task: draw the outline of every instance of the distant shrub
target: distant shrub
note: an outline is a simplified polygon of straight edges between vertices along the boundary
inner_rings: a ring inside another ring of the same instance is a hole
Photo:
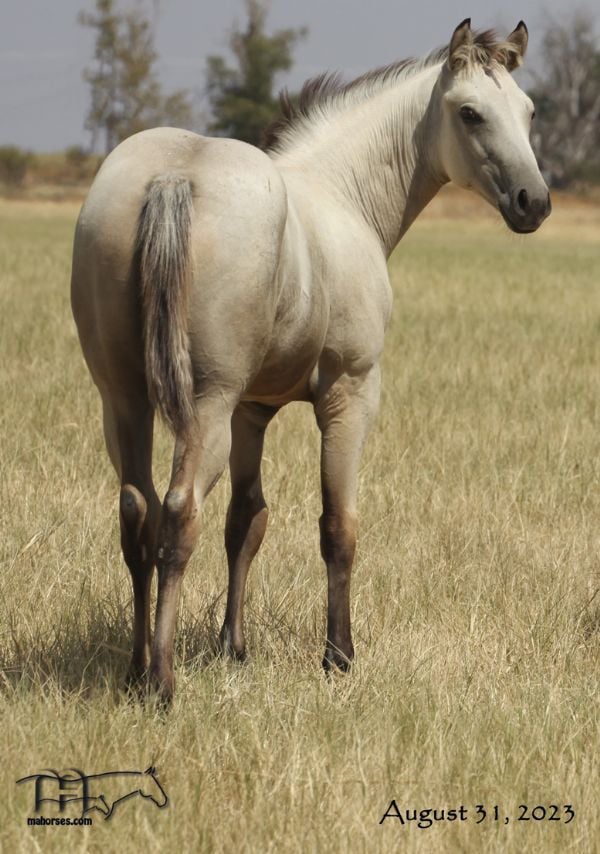
[[[17,146],[7,145],[9,146],[0,146],[0,182],[11,187],[18,187],[22,185],[26,176],[27,171],[33,160],[32,154],[23,150]]]
[[[66,171],[68,178],[78,183],[90,181],[94,176],[100,164],[100,158],[87,152],[81,145],[74,145],[67,148],[64,153],[66,166]]]
[[[62,151],[49,153],[38,153],[28,173],[28,185],[36,186],[72,187],[89,184],[98,170],[100,163],[100,158],[96,155],[87,153],[83,147],[74,144]]]
[[[65,151],[65,159],[68,166],[71,170],[79,176],[85,173],[89,158],[89,157],[84,148],[79,145],[74,145],[69,147]]]

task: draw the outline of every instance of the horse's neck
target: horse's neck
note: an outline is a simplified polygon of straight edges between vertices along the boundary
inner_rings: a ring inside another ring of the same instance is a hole
[[[439,67],[432,67],[349,108],[331,116],[281,159],[286,162],[316,176],[322,188],[354,206],[380,241],[387,257],[410,225],[439,189],[444,181],[437,166],[435,130],[431,126],[437,124],[429,108],[435,83],[439,74]]]

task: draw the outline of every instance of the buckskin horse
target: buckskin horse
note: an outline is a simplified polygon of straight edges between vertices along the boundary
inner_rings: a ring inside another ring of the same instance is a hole
[[[359,457],[379,401],[379,360],[392,303],[386,260],[419,213],[446,181],[473,190],[497,208],[509,227],[520,234],[535,231],[550,211],[550,197],[528,140],[534,105],[510,75],[524,57],[529,35],[523,22],[502,42],[491,31],[473,33],[469,18],[455,29],[448,47],[368,73],[345,85],[333,74],[305,83],[298,107],[282,96],[283,117],[266,132],[266,151],[231,139],[207,138],[181,129],[159,128],[139,133],[120,144],[103,163],[84,204],[76,228],[72,277],[72,306],[85,359],[101,395],[107,450],[121,481],[120,516],[122,550],[133,580],[134,636],[129,681],[147,678],[166,703],[174,695],[173,646],[183,573],[198,539],[202,505],[229,461],[232,493],[224,532],[230,579],[220,644],[224,652],[244,658],[243,602],[247,573],[265,533],[268,512],[262,493],[260,468],[265,428],[279,409],[290,401],[311,402],[322,437],[321,474],[322,485],[321,550],[327,569],[328,595],[325,669],[346,670],[353,657],[348,596],[357,529],[356,497]],[[162,506],[152,481],[153,420],[157,410],[173,430],[175,442],[171,480]],[[151,640],[150,589],[155,564],[159,575],[155,627]]]

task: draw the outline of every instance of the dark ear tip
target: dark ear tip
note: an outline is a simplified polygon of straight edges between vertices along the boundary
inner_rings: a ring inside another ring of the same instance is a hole
[[[470,30],[471,24],[471,18],[467,17],[458,25],[457,29],[461,29],[464,27],[468,27]]]
[[[524,21],[520,20],[516,28],[516,30],[522,30],[526,33],[528,33],[528,29]]]

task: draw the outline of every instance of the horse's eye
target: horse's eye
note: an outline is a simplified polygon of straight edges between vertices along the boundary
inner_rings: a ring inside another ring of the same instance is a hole
[[[531,120],[532,122],[535,118],[536,114],[535,110],[534,110],[531,115]]]
[[[463,106],[460,110],[460,115],[462,120],[467,124],[477,124],[483,121],[482,117],[474,110],[467,106]]]

